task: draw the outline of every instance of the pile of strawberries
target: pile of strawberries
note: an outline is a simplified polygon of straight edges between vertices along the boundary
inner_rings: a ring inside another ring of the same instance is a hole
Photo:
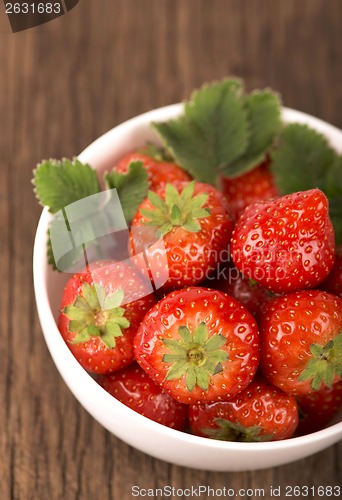
[[[233,179],[222,178],[220,190],[208,184],[192,180],[189,174],[172,162],[161,161],[135,151],[123,157],[114,170],[125,174],[132,161],[141,161],[148,175],[149,195],[140,205],[132,221],[126,260],[105,260],[94,262],[81,272],[74,274],[65,287],[58,324],[61,333],[74,356],[110,394],[139,413],[164,425],[215,439],[242,441],[278,440],[318,430],[328,423],[342,404],[342,249],[335,249],[334,230],[328,214],[328,202],[324,193],[317,188],[280,197],[268,167],[268,159],[249,172]]]

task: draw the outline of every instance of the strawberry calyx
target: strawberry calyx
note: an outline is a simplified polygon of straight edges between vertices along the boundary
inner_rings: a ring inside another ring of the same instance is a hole
[[[272,440],[272,434],[261,434],[263,428],[257,425],[248,427],[243,426],[239,421],[233,422],[226,419],[220,418],[216,418],[214,420],[218,427],[214,428],[202,429],[202,433],[211,438],[219,440],[245,442],[264,442]]]
[[[207,200],[209,195],[204,193],[194,196],[195,182],[193,181],[185,186],[183,190],[179,193],[177,189],[172,184],[166,184],[165,191],[165,200],[152,191],[148,191],[148,199],[153,206],[151,209],[141,209],[140,212],[148,220],[144,225],[158,227],[163,235],[168,234],[174,227],[181,227],[186,231],[195,233],[201,231],[201,226],[199,219],[207,218],[210,214],[210,210],[203,207]]]
[[[324,347],[318,344],[311,344],[310,349],[312,356],[303,372],[299,375],[298,380],[301,381],[312,379],[312,390],[318,390],[323,382],[330,388],[336,375],[340,377],[342,376],[342,331],[334,340],[330,340]]]
[[[223,370],[221,363],[228,360],[228,354],[220,348],[225,344],[226,338],[220,334],[216,334],[208,339],[208,329],[205,323],[201,322],[191,334],[187,326],[179,326],[178,331],[180,336],[180,340],[168,339],[163,339],[163,343],[169,348],[171,352],[163,355],[162,361],[171,365],[166,375],[165,380],[173,380],[181,378],[185,375],[187,391],[191,392],[197,384],[202,390],[208,390],[211,377]]]
[[[130,327],[130,322],[124,317],[125,309],[121,307],[125,292],[121,289],[110,295],[106,295],[106,291],[101,285],[97,284],[91,285],[85,282],[82,285],[82,296],[77,296],[73,304],[66,306],[62,311],[70,320],[68,328],[70,332],[76,332],[75,338],[70,343],[75,344],[87,342],[92,337],[98,337],[108,349],[113,349],[116,345],[116,338],[123,336],[122,329]]]
[[[148,141],[146,145],[138,149],[138,153],[146,155],[150,157],[159,162],[174,162],[174,158],[173,158],[168,150],[164,147],[160,147],[153,143],[149,141]]]

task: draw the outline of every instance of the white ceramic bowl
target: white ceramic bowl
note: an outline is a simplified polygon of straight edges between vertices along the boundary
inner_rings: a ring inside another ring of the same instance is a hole
[[[99,386],[74,358],[57,329],[56,322],[62,291],[68,275],[54,272],[48,267],[46,255],[46,243],[49,214],[45,208],[40,219],[35,239],[34,254],[34,282],[37,306],[41,325],[47,345],[58,370],[69,388],[80,403],[95,419],[109,431],[130,445],[150,455],[172,463],[193,468],[220,471],[241,471],[267,468],[291,462],[318,452],[342,439],[342,413],[338,417],[335,424],[313,434],[277,442],[249,443],[224,442],[195,436],[165,427],[136,413],[115,399]],[[151,111],[136,117],[114,128],[99,138],[80,154],[79,159],[90,164],[100,171],[109,170],[121,155],[148,140],[157,140],[149,125],[153,121],[162,121],[176,116],[182,112],[182,104],[176,104]],[[322,121],[300,112],[289,109],[283,109],[283,121],[305,123],[323,133],[336,150],[342,152],[342,131]]]

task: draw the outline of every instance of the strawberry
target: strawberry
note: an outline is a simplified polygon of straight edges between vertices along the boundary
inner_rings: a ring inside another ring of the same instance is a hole
[[[303,435],[318,431],[324,428],[333,418],[338,412],[342,404],[342,380],[341,380],[331,386],[331,388],[324,386],[313,393],[297,397],[297,400],[299,408],[299,424],[296,433],[298,435]]]
[[[253,316],[257,318],[262,305],[272,297],[272,293],[253,280],[248,279],[241,274],[236,267],[232,265],[218,271],[219,276],[217,277],[213,276],[207,279],[204,285],[223,292],[233,297],[246,307],[246,308]]]
[[[140,365],[152,379],[178,401],[189,404],[229,399],[245,388],[252,379],[258,366],[259,352],[258,330],[255,320],[245,308],[234,299],[221,292],[199,287],[192,287],[173,292],[166,296],[147,313],[134,339],[134,347],[136,359]]]
[[[286,394],[282,391],[268,383],[261,376],[256,376],[246,389],[228,401],[196,405],[191,405],[189,409],[189,421],[192,432],[198,435],[215,439],[229,441],[255,442],[281,440],[291,437],[294,433],[298,424],[298,410],[295,398]]]
[[[262,347],[261,352],[261,368],[268,381],[291,395],[304,395],[320,389],[324,385],[329,387],[340,379],[342,374],[342,299],[322,291],[312,290],[297,292],[270,300],[263,309],[259,322]]]
[[[229,204],[231,212],[232,212],[236,220],[239,218],[245,208],[249,205],[261,200],[269,199],[278,197],[279,193],[274,181],[273,176],[269,169],[269,159],[267,159],[251,170],[236,177],[231,177],[221,176],[221,189]]]
[[[172,183],[176,181],[190,181],[191,179],[190,175],[179,166],[173,162],[169,161],[160,161],[147,154],[139,152],[137,149],[124,155],[118,162],[114,168],[115,171],[121,173],[127,173],[130,163],[138,161],[142,162],[147,171],[150,188],[152,191],[156,191],[167,183],[167,182]]]
[[[334,259],[334,233],[328,212],[328,201],[323,192],[317,189],[291,194],[275,200],[261,202],[247,207],[238,221],[234,230],[231,243],[231,250],[233,261],[242,274],[257,281],[265,287],[275,292],[282,293],[315,287],[327,277],[333,265]]]
[[[59,329],[70,350],[84,368],[90,372],[99,373],[108,373],[119,369],[133,362],[133,337],[146,312],[155,302],[155,298],[151,293],[150,288],[138,274],[134,268],[122,262],[108,261],[99,261],[83,272],[74,274],[65,287],[62,299],[61,310],[58,322]]]
[[[221,257],[227,250],[233,227],[233,221],[227,210],[227,206],[223,196],[213,187],[207,184],[195,182],[186,183],[168,184],[156,193],[150,191],[148,197],[140,206],[132,222],[131,243],[133,254],[141,254],[142,250],[150,247],[149,256],[149,269],[155,280],[165,275],[163,291],[198,284],[204,280],[209,272],[215,268]],[[151,230],[163,236],[162,247],[158,244],[154,249],[151,245]],[[135,257],[135,263],[143,272],[145,261],[138,263],[142,256]]]
[[[151,380],[143,370],[135,363],[128,367],[114,373],[103,375],[97,380],[103,388],[122,403],[144,416],[161,424],[178,430],[182,430],[186,427],[188,419],[188,406],[180,403],[173,399]]]
[[[335,258],[334,265],[330,273],[325,281],[321,283],[320,288],[330,293],[332,293],[342,298],[342,245],[336,246],[335,254]]]

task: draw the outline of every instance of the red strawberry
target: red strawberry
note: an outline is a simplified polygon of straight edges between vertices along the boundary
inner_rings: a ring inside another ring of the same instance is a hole
[[[141,368],[135,363],[126,368],[114,373],[101,376],[98,381],[104,389],[121,402],[132,409],[148,418],[168,427],[174,428],[178,430],[182,430],[186,427],[188,419],[188,406],[180,403],[172,398],[153,382]]]
[[[122,157],[114,168],[114,170],[120,173],[127,173],[130,163],[137,161],[141,161],[146,169],[150,185],[150,189],[154,191],[159,189],[167,183],[172,183],[176,181],[191,181],[191,176],[175,163],[167,161],[159,161],[151,156],[137,151],[131,151]]]
[[[191,430],[198,435],[215,439],[230,441],[254,441],[258,442],[262,441],[281,440],[291,437],[294,433],[298,424],[298,410],[295,398],[286,394],[282,391],[266,382],[258,375],[249,386],[229,401],[189,406],[189,418]]]
[[[243,276],[235,266],[230,266],[222,270],[218,269],[220,276],[216,279],[214,275],[206,280],[205,285],[210,288],[222,291],[233,297],[246,307],[246,308],[253,316],[257,318],[260,311],[261,306],[272,297],[272,294],[258,283]]]
[[[149,287],[132,267],[122,262],[106,261],[101,261],[91,265],[90,270],[73,275],[64,289],[58,326],[61,333],[71,351],[83,367],[91,372],[106,373],[117,370],[133,362],[133,336],[148,309],[155,304],[155,299],[151,292]]]
[[[266,201],[247,207],[237,223],[233,233],[231,245],[232,258],[236,266],[246,277],[254,279],[267,288],[275,292],[282,293],[315,287],[327,277],[333,265],[334,257],[334,233],[328,212],[328,201],[323,192],[317,189],[313,189],[308,191],[291,194],[272,201]]]
[[[330,273],[327,278],[320,286],[320,288],[330,293],[332,293],[342,298],[342,245],[336,246],[335,255],[335,260],[334,265]]]
[[[142,250],[147,248],[149,253],[148,257],[150,270],[155,282],[160,281],[164,283],[163,290],[168,290],[198,284],[205,279],[210,270],[214,269],[220,260],[222,253],[226,254],[233,227],[233,221],[227,210],[227,206],[222,194],[210,185],[196,182],[186,183],[168,184],[157,193],[149,192],[149,196],[140,206],[137,213],[132,222],[131,242],[133,254],[141,254]],[[161,245],[151,246],[151,231],[156,232],[163,236]],[[135,264],[143,271],[145,261],[138,263],[142,256],[135,258]],[[161,276],[166,277],[161,281]]]
[[[319,390],[307,395],[297,397],[297,400],[299,408],[299,425],[296,432],[297,435],[305,435],[323,429],[333,418],[338,412],[342,404],[342,379],[329,388],[324,386]]]
[[[269,169],[269,159],[266,160],[247,173],[231,178],[223,176],[221,178],[221,185],[222,191],[226,197],[230,207],[231,211],[237,220],[247,206],[261,200],[269,199],[278,197],[279,193],[274,181],[273,176]]]
[[[229,399],[246,387],[254,376],[258,365],[259,351],[259,343],[257,326],[255,320],[245,308],[234,299],[221,292],[199,287],[193,287],[170,293],[148,312],[143,321],[134,340],[135,355],[138,362],[150,377],[178,401],[190,404]]]
[[[261,367],[264,374],[271,383],[289,394],[298,395],[303,395],[319,389],[325,385],[329,387],[342,377],[342,300],[335,296],[322,291],[313,290],[297,292],[271,300],[264,306],[259,323],[262,346],[261,353]]]

